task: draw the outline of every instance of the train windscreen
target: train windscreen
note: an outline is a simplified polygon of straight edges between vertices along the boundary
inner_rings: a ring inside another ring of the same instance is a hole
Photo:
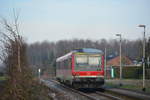
[[[75,58],[75,71],[97,71],[101,70],[101,56],[99,55],[76,55]]]

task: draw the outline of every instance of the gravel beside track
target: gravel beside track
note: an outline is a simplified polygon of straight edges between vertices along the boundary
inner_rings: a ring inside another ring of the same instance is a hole
[[[47,85],[45,86],[48,86],[51,90],[52,88],[53,92],[55,92],[57,94],[61,94],[62,97],[63,95],[63,99],[59,97],[56,97],[61,95],[54,96],[57,98],[59,98],[59,100],[64,100],[62,99],[67,100],[100,100],[96,98],[86,94],[78,91],[65,86],[55,81],[48,81],[42,80],[43,83]]]
[[[144,94],[137,92],[135,92],[123,89],[114,88],[111,88],[104,90],[110,92],[115,93],[121,95],[123,95],[130,98],[133,98],[133,100],[135,99],[136,100],[150,100],[150,95]]]
[[[58,82],[54,80],[47,81],[43,80],[42,81],[43,83],[51,89],[53,90],[51,91],[58,93],[56,94],[61,94],[61,96],[63,95],[64,100],[124,100],[119,98],[118,98],[111,95],[107,95],[103,93],[100,93],[99,91],[99,93],[95,91],[96,92],[88,92],[76,90],[74,89],[59,83],[60,82]],[[58,96],[57,99],[55,98],[56,99],[54,100],[58,100]],[[56,97],[56,95],[54,96]],[[60,100],[62,100],[61,98]]]
[[[58,82],[54,80],[50,80],[48,81],[42,80],[43,83],[47,86],[53,91],[52,95],[55,100],[150,100],[150,96],[148,95],[143,94],[121,89],[113,88],[106,88],[104,92],[97,90],[96,90],[92,92],[86,92],[86,90],[82,91],[83,90],[76,90],[65,85],[61,84]],[[115,95],[116,94],[118,95]]]
[[[121,98],[108,94],[100,92],[96,92],[96,94],[104,96],[111,99],[112,100],[123,100]]]

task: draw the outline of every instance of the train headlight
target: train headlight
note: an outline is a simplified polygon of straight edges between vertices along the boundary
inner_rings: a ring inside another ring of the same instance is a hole
[[[77,74],[73,73],[71,74],[74,76]]]
[[[77,72],[76,76],[80,76],[79,72],[78,74]]]
[[[80,74],[78,73],[74,73],[71,75],[76,76],[80,76]]]

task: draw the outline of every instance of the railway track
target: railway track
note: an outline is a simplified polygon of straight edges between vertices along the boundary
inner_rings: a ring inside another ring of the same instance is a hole
[[[67,94],[72,97],[73,96],[75,97],[71,98],[68,99],[72,100],[99,100],[97,99],[96,98],[89,95],[85,93],[79,91],[71,88],[59,83],[59,82],[53,80],[47,81],[43,80],[41,81],[47,84],[45,85],[52,89],[52,87],[55,91],[56,89],[56,92],[60,91],[61,92],[65,95],[67,95]],[[58,87],[53,87],[55,86],[50,84],[53,83]]]
[[[96,94],[101,95],[105,97],[110,98],[112,100],[123,100],[121,98],[108,94],[100,92],[96,92]]]
[[[57,92],[63,93],[64,96],[68,96],[66,95],[70,96],[69,99],[69,100],[150,100],[149,98],[142,97],[142,99],[141,98],[137,98],[138,96],[137,97],[133,96],[128,96],[117,92],[116,94],[114,90],[113,92],[110,90],[105,90],[105,92],[103,92],[96,90],[91,92],[87,92],[80,90],[76,90],[72,88],[65,85],[61,84],[58,82],[54,80],[50,80],[48,81],[42,80],[43,83],[47,85],[45,86],[47,86]]]
[[[71,94],[73,95],[78,98],[73,98],[76,100],[82,100],[80,99],[84,100],[82,99],[87,100],[124,100],[119,98],[118,98],[111,95],[106,95],[108,94],[102,93],[97,91],[93,92],[90,93],[90,92],[87,93],[83,91],[76,90],[74,89],[59,83],[59,82],[52,80],[48,81],[42,80],[42,83],[43,81],[46,85],[47,86],[51,88],[56,88],[52,90],[56,90],[58,92],[59,91],[63,93],[64,93],[64,95],[68,94],[68,92],[71,97],[70,93]],[[56,86],[58,87],[54,87],[54,85]]]
[[[105,92],[109,94],[113,94],[112,95],[120,97],[125,99],[126,100],[150,100],[150,95],[148,94],[135,91],[125,89],[115,88],[111,88],[109,89],[105,89]]]

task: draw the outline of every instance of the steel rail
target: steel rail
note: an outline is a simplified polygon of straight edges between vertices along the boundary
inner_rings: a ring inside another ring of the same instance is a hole
[[[91,100],[96,100],[100,98],[97,98],[87,93],[82,92],[74,89],[62,84],[57,81],[53,80],[49,80],[51,81],[58,84],[64,88],[69,90],[70,92],[70,90],[75,93],[77,93],[81,95],[86,97]],[[95,95],[96,93],[98,96],[102,96],[108,98],[112,100],[124,100],[116,96],[114,96],[109,94],[96,91]],[[105,90],[105,89],[104,88],[104,90]]]
[[[100,92],[96,92],[96,94],[109,98],[112,100],[124,100],[120,98],[112,95]]]
[[[54,80],[50,80],[50,81],[55,83],[61,86],[69,91],[74,93],[77,94],[78,94],[85,97],[90,100],[98,100],[98,99],[87,94],[74,89],[59,83],[60,82],[58,82]]]
[[[47,86],[48,84],[48,82],[53,82],[53,83],[58,85],[62,87],[62,90],[67,91],[66,94],[67,92],[71,92],[71,93],[79,95],[85,97],[90,100],[97,100],[102,99],[100,97],[103,97],[108,98],[110,100],[124,100],[124,96],[126,98],[128,98],[132,100],[132,99],[135,100],[133,99],[135,98],[131,97],[121,94],[119,95],[121,96],[119,96],[109,93],[111,90],[104,89],[105,91],[106,92],[101,92],[97,91],[94,93],[92,94],[99,96],[99,97],[99,98],[96,97],[88,93],[83,93],[85,92],[79,91],[77,90],[67,86],[58,82],[59,81],[51,80],[47,81],[43,80],[43,81]],[[119,93],[115,93],[113,90],[113,93],[117,94]],[[51,87],[49,86],[48,86],[49,88]]]
[[[105,89],[106,92],[113,93],[114,94],[123,96],[134,100],[150,100],[150,96],[148,94],[144,94],[139,92],[126,89],[116,88],[114,89],[116,90],[109,89]],[[119,90],[119,91],[118,92],[118,90]]]

